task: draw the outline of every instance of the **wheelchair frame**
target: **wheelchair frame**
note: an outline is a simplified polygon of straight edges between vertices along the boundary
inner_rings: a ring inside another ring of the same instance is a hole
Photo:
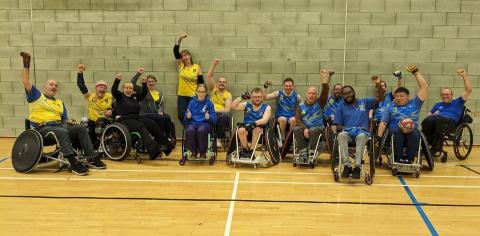
[[[293,141],[292,139],[293,145],[293,151],[294,157],[292,161],[292,165],[295,167],[298,165],[308,165],[313,169],[314,169],[317,163],[320,152],[319,147],[320,149],[320,143],[323,137],[323,130],[322,132],[319,136],[316,143],[315,148],[313,151],[307,146],[307,155],[308,155],[306,160],[301,158],[300,159],[300,154],[297,145],[295,135],[295,134],[292,129],[292,135]]]
[[[444,144],[447,146],[453,146],[455,157],[459,160],[463,160],[467,159],[471,152],[473,148],[473,133],[471,128],[469,124],[472,123],[472,119],[469,113],[472,112],[464,106],[462,116],[455,129],[454,133],[444,133]],[[440,150],[441,154],[441,162],[446,162],[448,158],[448,152],[444,150],[444,146],[442,144],[442,149]],[[465,147],[467,151],[463,155],[460,149],[461,147]],[[467,132],[469,137],[467,141],[467,138],[463,137],[463,133]],[[449,144],[450,141],[453,144]]]
[[[185,165],[186,161],[197,162],[208,162],[210,166],[211,165],[215,163],[217,156],[216,136],[215,134],[216,128],[215,130],[215,125],[212,125],[212,129],[208,134],[208,141],[207,154],[206,152],[207,158],[205,159],[201,158],[197,157],[198,158],[192,158],[192,154],[188,148],[185,142],[186,142],[185,136],[186,132],[186,128],[183,129],[182,136],[182,156],[180,160],[179,161],[179,165],[181,166]]]

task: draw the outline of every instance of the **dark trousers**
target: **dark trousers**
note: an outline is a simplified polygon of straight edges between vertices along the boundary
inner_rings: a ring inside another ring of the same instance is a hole
[[[431,145],[431,153],[434,154],[442,149],[443,144],[444,140],[444,133],[449,133],[453,132],[457,124],[452,120],[448,118],[443,117],[436,115],[432,115],[425,118],[422,122],[422,132],[426,135],[428,143]]]
[[[79,144],[81,148],[86,156],[92,156],[94,153],[94,149],[87,130],[83,125],[76,125],[63,124],[56,126],[45,126],[36,129],[44,136],[51,131],[55,134],[59,142],[61,151],[62,151],[63,155],[67,157],[76,155],[73,149],[72,142]]]
[[[192,153],[197,153],[204,154],[207,152],[208,144],[208,135],[211,129],[211,125],[207,123],[203,123],[205,124],[191,124],[187,125],[186,132],[185,136],[187,145],[189,149]]]
[[[231,128],[231,114],[228,112],[224,112],[222,113],[215,113],[217,114],[216,133],[217,138],[225,138],[226,129]]]
[[[193,97],[182,96],[178,96],[177,100],[178,114],[178,118],[181,124],[185,127],[184,120],[185,115],[188,105],[192,98]]]
[[[139,120],[135,119],[120,119],[117,121],[123,124],[128,128],[129,132],[135,132],[139,133],[146,148],[149,154],[158,154],[160,148],[159,144],[155,141],[154,140],[145,126],[145,124]]]
[[[407,134],[400,132],[402,131],[398,128],[390,128],[390,133],[394,135],[394,150],[395,160],[397,163],[400,159],[404,159],[403,156],[403,148],[406,147],[407,151],[406,158],[412,163],[418,150],[420,138],[420,134],[419,134],[418,130],[414,129],[411,133]]]

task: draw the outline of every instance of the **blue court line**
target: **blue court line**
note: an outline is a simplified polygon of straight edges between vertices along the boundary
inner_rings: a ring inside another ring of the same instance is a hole
[[[418,202],[408,186],[402,176],[397,176],[399,180],[403,186],[413,204],[414,204],[418,212],[422,218],[424,222],[428,228],[431,234],[432,235],[437,236],[439,235],[430,221],[428,217],[423,210],[421,206],[423,203]]]

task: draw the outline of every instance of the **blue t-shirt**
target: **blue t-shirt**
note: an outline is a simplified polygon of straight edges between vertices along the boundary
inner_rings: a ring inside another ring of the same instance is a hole
[[[298,96],[296,92],[294,91],[293,90],[290,96],[285,95],[283,91],[279,89],[278,94],[276,100],[276,108],[275,117],[277,118],[281,116],[289,118],[295,116],[296,107],[298,100]]]
[[[389,92],[385,94],[384,99],[383,101],[379,102],[376,109],[375,108],[374,119],[377,120],[381,120],[383,115],[383,114],[388,107],[389,106],[390,106],[393,100],[393,94],[390,92]]]
[[[367,97],[360,99],[356,99],[354,105],[350,105],[343,102],[338,105],[335,115],[335,120],[334,118],[333,124],[338,125],[342,125],[346,128],[350,128],[354,127],[369,130],[369,118],[368,116],[369,110],[374,109],[377,102],[375,98],[371,97]]]
[[[342,97],[341,97],[337,100],[336,101],[333,95],[332,95],[327,99],[327,103],[325,109],[324,115],[325,117],[333,115],[335,115],[336,111],[337,108],[339,104],[343,101]]]
[[[451,119],[457,122],[459,121],[463,114],[462,113],[465,102],[461,96],[448,103],[440,102],[436,103],[430,111],[433,114],[438,111],[438,115]]]
[[[302,102],[299,106],[300,113],[301,115],[301,119],[304,125],[308,128],[316,127],[320,127],[322,128],[324,127],[323,120],[323,111],[318,102],[313,103],[315,104],[309,105]]]
[[[257,111],[254,111],[253,106],[250,102],[247,102],[244,111],[244,124],[251,124],[258,120],[262,119],[264,113],[268,105],[264,103],[261,104],[260,107]]]
[[[410,100],[406,105],[400,106],[393,102],[384,113],[381,121],[388,124],[389,122],[389,128],[398,128],[398,123],[405,118],[409,118],[413,120],[415,124],[415,127],[418,127],[418,122],[420,110],[422,106],[424,101],[420,100],[420,99],[417,95],[415,98]]]
[[[189,121],[190,124],[203,124],[208,123],[215,124],[217,119],[216,113],[213,104],[209,98],[210,97],[206,97],[203,101],[199,101],[197,97],[195,95],[189,103],[187,109],[191,112],[192,116],[190,120]],[[207,113],[208,111],[209,116],[209,120],[205,120],[205,113]],[[187,111],[185,114],[185,120],[187,120]]]

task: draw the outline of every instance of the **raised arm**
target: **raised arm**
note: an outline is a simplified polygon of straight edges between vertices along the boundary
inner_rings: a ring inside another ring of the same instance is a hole
[[[230,106],[231,108],[232,109],[240,111],[244,110],[247,103],[242,101],[250,99],[250,93],[247,91],[240,96],[242,97],[238,97],[234,100],[233,101]]]
[[[140,93],[136,93],[136,95],[135,95],[137,99],[137,101],[140,101],[144,99],[148,93],[149,92],[148,90],[147,83],[147,79],[146,77],[142,77],[141,80],[142,85],[142,89]]]
[[[320,105],[320,107],[324,108],[327,102],[329,90],[329,85],[332,73],[331,73],[325,69],[321,69],[320,74],[320,75],[322,82],[322,89],[319,97],[317,100],[317,101]]]
[[[462,99],[466,102],[472,92],[472,85],[470,81],[467,76],[465,69],[459,69],[456,71],[459,76],[464,80],[464,85],[465,89],[462,93]]]
[[[137,69],[137,73],[131,78],[131,82],[134,86],[136,92],[139,93],[141,92],[142,88],[142,86],[136,84],[141,75],[144,73],[144,68],[141,67]]]
[[[377,89],[376,101],[379,102],[383,101],[384,99],[385,91],[382,87],[380,83],[382,82],[378,76],[372,76],[371,79],[372,81],[375,85]]]
[[[24,68],[22,72],[22,81],[26,91],[29,94],[32,89],[32,85],[30,81],[29,80],[29,69],[30,65],[31,55],[25,52],[21,52],[20,55],[22,56]]]
[[[395,71],[394,73],[393,71],[393,75],[396,77],[397,81],[397,84],[395,88],[391,90],[393,94],[398,87],[402,87],[403,85],[403,76],[401,72],[402,71]]]
[[[207,75],[207,85],[209,90],[211,91],[215,88],[214,73],[216,66],[220,64],[220,60],[218,59],[214,59],[212,62],[212,63]]]
[[[426,81],[416,66],[416,65],[413,65],[413,64],[406,67],[406,70],[412,73],[415,77],[419,86],[419,90],[417,94],[417,95],[421,101],[425,101],[427,98],[427,94],[428,86]]]
[[[276,98],[278,95],[278,91],[273,92],[269,94],[267,92],[268,88],[272,86],[272,82],[270,81],[265,81],[262,90],[264,96],[264,100],[270,100]]]
[[[123,78],[123,75],[121,73],[117,73],[115,76],[115,79],[113,84],[111,90],[113,97],[117,100],[122,99],[122,94],[118,89],[120,82]]]
[[[187,37],[187,33],[182,33],[178,38],[174,46],[173,51],[177,64],[180,65],[182,63],[181,60],[181,55],[179,51],[180,47],[180,45],[183,39]]]
[[[78,64],[77,67],[78,72],[77,75],[77,85],[81,92],[84,96],[84,98],[88,100],[90,94],[85,84],[83,73],[86,69],[85,65],[81,64]]]

